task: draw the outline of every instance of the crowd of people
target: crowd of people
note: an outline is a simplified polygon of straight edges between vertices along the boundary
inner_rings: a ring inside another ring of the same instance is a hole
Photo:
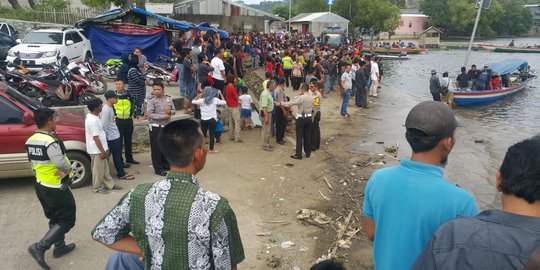
[[[342,99],[340,115],[350,117],[347,109],[350,96],[354,96],[356,107],[368,109],[368,96],[377,98],[384,69],[380,57],[364,54],[356,42],[336,49],[310,43],[310,36],[233,34],[228,42],[222,42],[216,32],[202,34],[190,31],[180,33],[180,38],[169,47],[177,59],[181,97],[185,98],[184,113],[193,114],[195,119],[170,121],[176,110],[161,81],[153,81],[151,96],[139,93],[144,81],[145,64],[138,61],[144,58],[142,52],[127,55],[127,76],[116,79],[116,91],[106,91],[105,102],[99,99],[89,100],[85,124],[87,149],[92,161],[92,185],[95,192],[105,194],[122,188],[111,175],[108,159],[111,154],[118,179],[131,180],[135,176],[124,170],[139,162],[133,159],[132,148],[133,119],[138,116],[148,117],[152,163],[155,174],[165,177],[158,181],[138,185],[130,191],[100,220],[92,231],[92,238],[115,251],[108,261],[106,269],[235,269],[245,258],[235,213],[224,197],[200,187],[197,175],[205,167],[207,153],[216,153],[215,144],[220,143],[223,126],[220,116],[223,109],[229,112],[229,140],[243,143],[242,130],[251,128],[260,119],[262,149],[273,152],[273,141],[283,145],[288,123],[294,121],[296,129],[296,151],[290,158],[302,159],[320,148],[321,104],[332,91],[338,91]],[[497,190],[502,193],[503,210],[489,210],[479,213],[474,197],[443,178],[444,167],[456,141],[455,131],[460,124],[449,107],[440,102],[427,101],[419,104],[410,111],[405,122],[406,138],[413,150],[410,159],[401,160],[398,166],[378,170],[371,176],[364,193],[363,218],[365,234],[374,242],[374,260],[376,269],[525,269],[537,269],[540,264],[540,186],[537,179],[540,174],[540,137],[529,138],[510,147],[497,175]],[[35,117],[39,132],[27,141],[27,150],[37,175],[36,192],[50,221],[50,229],[43,239],[29,247],[29,252],[42,268],[49,269],[43,254],[54,244],[53,256],[60,257],[75,249],[75,244],[65,244],[64,236],[75,224],[75,202],[69,188],[64,188],[70,165],[60,142],[55,136],[55,119],[53,110],[39,109]],[[245,73],[243,61],[246,54],[252,54],[252,65],[266,68],[258,109],[243,80]],[[324,261],[310,268],[314,270],[344,269],[342,264],[332,261]],[[432,71],[432,81],[439,89],[450,86],[450,80],[436,78],[436,71]],[[297,97],[289,98],[285,91],[287,87],[299,92]],[[36,156],[45,151],[47,156]],[[256,112],[259,119],[251,117]]]

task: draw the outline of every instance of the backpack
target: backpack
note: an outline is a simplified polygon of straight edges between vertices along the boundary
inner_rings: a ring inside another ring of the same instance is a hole
[[[448,81],[448,84],[443,86],[441,86],[440,94],[441,93],[443,95],[444,95],[448,94],[449,90],[448,88],[449,86],[450,81]]]

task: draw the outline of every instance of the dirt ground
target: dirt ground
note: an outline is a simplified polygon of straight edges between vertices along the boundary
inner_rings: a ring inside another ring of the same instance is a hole
[[[383,165],[397,162],[384,152],[383,147],[367,150],[360,147],[367,137],[366,127],[377,112],[376,105],[366,111],[353,106],[353,99],[349,107],[350,119],[345,119],[339,115],[340,98],[338,93],[334,92],[322,99],[321,140],[321,149],[313,153],[310,159],[294,160],[289,157],[294,151],[294,138],[288,135],[285,146],[277,145],[274,152],[266,152],[261,149],[260,129],[242,132],[245,143],[235,143],[228,140],[228,133],[223,133],[222,143],[215,146],[219,153],[209,154],[205,168],[198,176],[202,187],[215,192],[227,198],[236,214],[247,259],[239,265],[239,269],[307,269],[324,255],[328,255],[339,235],[341,240],[339,247],[332,252],[351,269],[373,269],[372,245],[361,229],[361,209],[364,187],[372,171]],[[40,269],[25,250],[30,244],[40,239],[46,231],[47,223],[33,189],[33,179],[18,179],[0,182],[0,244],[2,269]],[[141,164],[127,170],[136,174],[136,179],[132,181],[117,181],[125,189],[106,195],[94,194],[89,186],[73,190],[77,203],[77,223],[66,239],[77,243],[77,248],[73,253],[58,259],[53,259],[50,251],[45,256],[52,269],[103,269],[111,251],[91,239],[90,231],[105,213],[111,209],[126,191],[140,183],[158,180],[151,167],[150,152],[134,156]],[[332,220],[325,225],[311,219],[302,221],[297,219],[298,209],[313,209],[325,214]],[[295,94],[289,88],[286,93],[293,98]],[[288,245],[287,240],[295,243],[291,247],[283,248]]]

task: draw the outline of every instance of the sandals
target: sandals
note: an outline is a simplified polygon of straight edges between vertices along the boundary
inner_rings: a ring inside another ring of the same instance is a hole
[[[132,180],[136,178],[131,174],[126,173],[124,176],[120,177],[118,177],[118,179],[125,180]]]

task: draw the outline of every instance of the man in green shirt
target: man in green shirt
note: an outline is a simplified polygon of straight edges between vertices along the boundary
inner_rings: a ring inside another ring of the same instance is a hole
[[[272,149],[273,147],[270,143],[270,121],[271,115],[270,115],[274,108],[274,100],[272,95],[272,91],[276,88],[276,83],[273,79],[267,82],[267,88],[261,94],[259,101],[260,117],[261,117],[262,127],[261,138],[262,136],[262,146],[263,150],[269,151],[273,151]]]
[[[116,261],[109,261],[107,269],[126,269],[126,262],[120,261],[138,256],[144,259],[144,263],[138,263],[138,269],[205,269],[221,269],[234,270],[245,258],[235,215],[226,199],[216,194],[201,188],[195,175],[204,168],[207,152],[202,132],[197,122],[188,119],[171,122],[164,127],[159,136],[159,145],[165,157],[171,166],[171,170],[165,179],[154,183],[141,184],[125,195],[115,207],[99,222],[92,232],[93,239],[114,250],[135,255],[131,256],[115,256]]]

